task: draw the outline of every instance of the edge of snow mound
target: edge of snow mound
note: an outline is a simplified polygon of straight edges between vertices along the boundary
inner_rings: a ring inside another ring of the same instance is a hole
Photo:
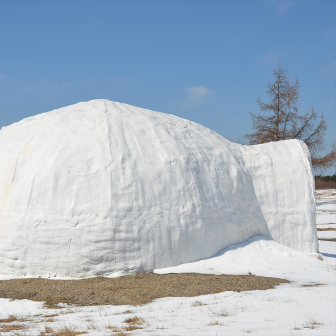
[[[318,243],[316,227],[316,203],[314,189],[314,181],[311,169],[310,155],[306,146],[302,141],[294,139],[243,147],[246,163],[246,167],[251,177],[255,194],[268,228],[269,232],[260,234],[270,238],[279,243],[306,253],[313,253],[318,252]]]

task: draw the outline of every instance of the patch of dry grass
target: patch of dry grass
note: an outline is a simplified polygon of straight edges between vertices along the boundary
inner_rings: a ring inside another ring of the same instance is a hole
[[[4,319],[0,319],[0,323],[10,323],[15,321],[19,321],[19,320],[16,316],[12,315],[11,314],[8,318]]]
[[[136,316],[133,317],[125,319],[124,323],[126,323],[129,325],[125,327],[123,329],[126,331],[132,331],[138,329],[142,329],[145,322],[145,320]]]
[[[136,325],[140,325],[144,323],[144,319],[140,318],[136,316],[135,316],[131,318],[127,318],[124,322],[130,324]]]
[[[101,327],[96,322],[91,319],[90,319],[88,320],[87,329],[90,330],[102,331]]]
[[[226,291],[236,291],[265,290],[273,288],[282,283],[288,283],[289,281],[282,279],[249,275],[219,275],[188,273],[180,274],[166,274],[162,275],[151,273],[141,273],[143,274],[129,275],[116,278],[110,278],[98,277],[79,280],[53,280],[40,278],[26,279],[16,279],[0,281],[0,297],[4,298],[21,299],[27,299],[37,301],[45,301],[45,306],[51,308],[56,306],[61,303],[74,304],[81,306],[104,305],[141,305],[146,304],[156,299],[166,297],[192,297]],[[93,293],[88,296],[87,293]]]
[[[70,327],[66,326],[58,330],[55,330],[48,327],[45,327],[45,331],[42,332],[41,331],[39,336],[75,336],[88,333],[85,331],[77,331]]]
[[[41,316],[44,318],[52,318],[58,316],[58,314],[45,314]]]
[[[223,326],[225,325],[217,320],[215,320],[211,322],[207,325],[212,326]]]
[[[303,324],[303,328],[317,329],[321,324],[322,326],[322,323],[317,321],[315,318],[308,317],[307,321]]]
[[[213,314],[217,316],[224,317],[226,317],[232,315],[232,313],[228,311],[228,310],[223,307],[217,309],[209,308],[209,311]]]
[[[110,335],[117,336],[127,336],[131,334],[129,334],[124,332],[119,328],[116,329],[118,330],[112,331],[112,334]]]
[[[132,314],[132,311],[128,310],[125,311],[120,314]]]
[[[243,332],[246,333],[251,333],[254,332],[250,329],[244,329]]]
[[[111,335],[115,336],[119,336],[130,335],[124,332],[129,332],[135,330],[144,328],[144,325],[148,323],[142,318],[135,316],[125,319],[124,321],[127,325],[124,327],[120,327],[110,326],[112,325],[107,326],[107,329],[110,329],[112,333]]]
[[[125,336],[130,334],[124,332],[123,328],[113,327],[108,328],[110,329],[112,333],[111,334],[111,335],[116,336]]]
[[[20,330],[24,330],[26,327],[25,325],[21,324],[6,324],[2,326],[0,326],[0,333],[4,333],[14,331]]]
[[[324,241],[329,241],[336,242],[336,238],[320,238],[317,240]]]
[[[192,304],[192,306],[197,307],[195,306],[200,306],[205,305],[203,302],[199,301],[194,301]]]

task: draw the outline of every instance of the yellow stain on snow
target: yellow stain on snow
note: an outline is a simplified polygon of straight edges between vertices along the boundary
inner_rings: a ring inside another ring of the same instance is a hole
[[[11,168],[5,180],[4,187],[0,203],[0,228],[1,228],[3,220],[3,215],[4,211],[6,208],[10,192],[12,184],[12,180],[15,166],[15,164],[14,162],[11,166]]]
[[[23,154],[27,152],[31,149],[32,145],[33,144],[28,144],[25,148],[21,150],[22,155]]]
[[[28,152],[32,147],[32,143],[34,139],[41,131],[39,131],[29,139],[24,148],[20,150],[20,154],[24,154]]]

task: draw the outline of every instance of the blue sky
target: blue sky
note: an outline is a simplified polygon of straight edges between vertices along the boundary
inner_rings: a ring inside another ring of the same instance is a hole
[[[272,69],[277,66],[279,56],[293,81],[298,76],[301,86],[300,112],[305,113],[312,105],[319,111],[323,111],[328,124],[327,142],[331,144],[336,138],[336,1],[270,1],[247,0],[243,1],[86,1],[9,1],[0,1],[0,127],[8,125],[23,118],[82,101],[103,98],[176,115],[199,123],[233,140],[238,140],[242,135],[252,131],[249,111],[258,112],[256,101],[259,96],[267,102],[266,84],[273,80]]]

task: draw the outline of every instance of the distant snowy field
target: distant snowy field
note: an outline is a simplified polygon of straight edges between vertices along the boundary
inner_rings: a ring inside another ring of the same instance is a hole
[[[336,241],[319,240],[320,250],[323,260],[319,260],[317,255],[304,254],[259,236],[251,238],[243,243],[229,246],[212,258],[165,269],[156,270],[157,273],[178,273],[187,272],[239,274],[246,274],[250,272],[255,275],[277,277],[291,280],[292,284],[284,284],[272,290],[241,292],[226,292],[189,298],[163,298],[143,306],[97,306],[80,308],[74,307],[55,309],[44,308],[42,303],[25,300],[11,301],[7,299],[0,299],[0,320],[14,315],[20,320],[5,325],[19,325],[18,330],[9,332],[3,335],[40,335],[47,327],[55,331],[67,327],[71,330],[83,331],[90,335],[248,335],[313,335],[336,336]],[[336,228],[336,190],[317,191],[317,229]],[[336,230],[317,231],[319,239],[329,239],[336,238]],[[124,322],[129,318],[139,317],[139,329],[128,331],[137,324]],[[24,327],[20,331],[20,325]]]

